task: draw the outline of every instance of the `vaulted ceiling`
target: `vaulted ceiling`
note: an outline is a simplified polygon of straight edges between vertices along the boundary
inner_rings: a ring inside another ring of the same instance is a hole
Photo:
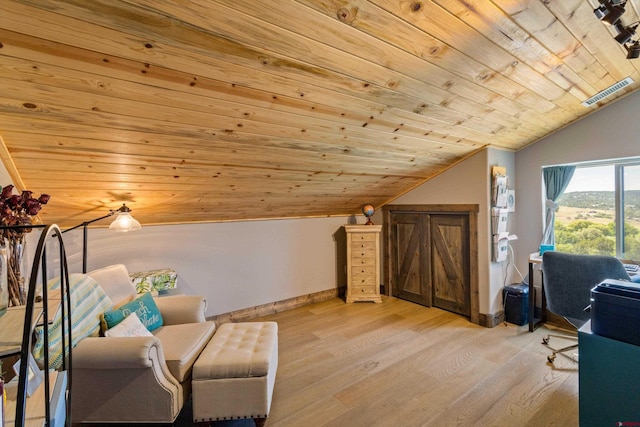
[[[40,212],[43,222],[70,226],[101,215],[126,203],[141,222],[149,224],[358,214],[364,202],[380,206],[487,146],[516,151],[637,89],[640,60],[626,60],[626,50],[612,38],[616,34],[593,15],[596,0],[369,0],[124,0],[1,0],[0,9],[0,156],[18,187],[52,195],[50,203]],[[629,76],[635,83],[588,108],[581,104],[585,99]],[[628,2],[623,20],[629,23],[639,20],[635,2]]]

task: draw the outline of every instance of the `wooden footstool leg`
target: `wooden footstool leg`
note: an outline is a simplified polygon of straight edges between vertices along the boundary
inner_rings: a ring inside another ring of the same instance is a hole
[[[262,427],[265,425],[266,419],[267,418],[254,418],[255,426],[258,427]]]

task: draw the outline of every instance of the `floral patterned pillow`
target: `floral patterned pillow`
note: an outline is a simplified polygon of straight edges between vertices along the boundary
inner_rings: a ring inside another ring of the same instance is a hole
[[[140,294],[147,292],[151,292],[155,294],[159,291],[176,288],[177,284],[177,275],[174,269],[163,269],[140,272],[132,273],[129,274],[132,282],[136,288],[137,293]]]

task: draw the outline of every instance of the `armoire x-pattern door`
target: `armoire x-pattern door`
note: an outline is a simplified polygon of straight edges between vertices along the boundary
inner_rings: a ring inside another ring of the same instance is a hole
[[[469,216],[461,213],[391,212],[389,216],[390,221],[389,252],[390,283],[393,296],[415,302],[427,306],[434,306],[470,317],[470,281]]]

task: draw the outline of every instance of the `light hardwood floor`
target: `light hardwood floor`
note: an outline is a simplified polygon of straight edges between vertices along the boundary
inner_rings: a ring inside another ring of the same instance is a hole
[[[266,426],[403,426],[578,426],[578,364],[560,356],[553,367],[546,364],[547,348],[540,343],[547,332],[545,326],[530,334],[525,326],[503,325],[490,329],[471,324],[463,317],[435,308],[428,308],[395,298],[383,297],[383,304],[364,303],[346,304],[338,298],[260,318],[279,322],[279,364],[271,411]]]

